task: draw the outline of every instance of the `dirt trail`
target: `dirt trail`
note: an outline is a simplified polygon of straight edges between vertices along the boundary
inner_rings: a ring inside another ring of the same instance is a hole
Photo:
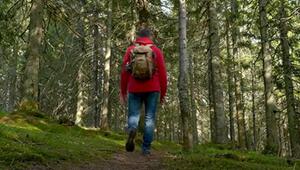
[[[139,152],[136,151],[136,152],[129,153],[131,152],[121,152],[113,155],[113,158],[110,160],[105,160],[102,169],[105,170],[161,170],[166,169],[163,165],[162,160],[164,156],[164,154],[156,151],[154,151],[150,154],[152,155],[144,156]]]
[[[120,151],[120,152],[113,154],[111,158],[98,160],[90,162],[85,162],[78,165],[79,164],[74,164],[66,163],[60,164],[60,163],[54,166],[47,167],[41,166],[34,166],[29,169],[34,170],[163,170],[167,169],[165,165],[164,166],[162,161],[165,156],[166,156],[165,153],[156,151],[152,151],[151,154],[152,155],[144,156],[140,153],[142,152],[137,151],[131,152]]]

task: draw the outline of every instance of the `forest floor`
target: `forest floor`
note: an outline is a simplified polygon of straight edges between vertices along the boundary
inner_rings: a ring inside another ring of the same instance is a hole
[[[48,118],[42,114],[36,113],[24,113],[20,112],[10,113],[4,113],[0,111],[0,169],[7,170],[165,170],[200,170],[235,170],[239,169],[248,170],[295,170],[300,169],[300,160],[282,158],[270,155],[265,155],[252,151],[244,151],[235,149],[230,146],[222,145],[204,144],[195,146],[192,152],[183,152],[180,145],[171,142],[155,141],[152,147],[152,154],[149,156],[143,156],[140,149],[141,141],[141,134],[138,134],[136,141],[136,150],[133,152],[126,152],[124,146],[126,140],[126,136],[123,131],[119,133],[113,132],[106,132],[95,130],[87,130]]]
[[[145,156],[143,155],[139,152],[130,152],[132,153],[126,152],[120,152],[116,154],[113,155],[113,159],[112,159],[105,161],[101,169],[118,170],[122,169],[125,170],[160,170],[165,169],[163,165],[163,159],[164,153],[163,153],[155,151],[150,154],[152,155]]]
[[[155,151],[150,155],[148,156],[144,156],[138,152],[130,152],[120,151],[117,153],[113,154],[111,158],[105,159],[95,160],[83,163],[78,164],[68,163],[64,163],[50,168],[46,168],[47,169],[64,170],[68,169],[69,170],[162,170],[166,169],[166,165],[163,165],[163,161],[164,157],[163,153]],[[46,167],[37,166],[36,167],[32,167],[33,170],[38,170],[46,169],[44,168]]]

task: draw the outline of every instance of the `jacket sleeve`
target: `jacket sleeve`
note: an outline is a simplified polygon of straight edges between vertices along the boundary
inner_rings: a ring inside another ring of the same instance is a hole
[[[167,75],[165,63],[163,53],[157,48],[158,51],[156,55],[157,59],[157,68],[159,73],[160,87],[161,88],[160,93],[160,102],[162,103],[164,100],[166,95],[167,89]]]
[[[127,48],[125,55],[124,55],[122,64],[121,69],[120,87],[120,94],[124,101],[126,99],[127,95],[127,87],[130,74],[126,70],[126,65],[129,61],[130,54],[131,50],[130,48]]]

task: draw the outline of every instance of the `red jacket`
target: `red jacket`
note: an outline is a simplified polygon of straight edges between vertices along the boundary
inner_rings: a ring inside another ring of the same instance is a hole
[[[128,47],[124,56],[123,59],[121,75],[121,80],[120,84],[121,88],[121,96],[124,100],[126,97],[128,92],[132,93],[139,92],[160,92],[160,102],[163,102],[164,98],[166,94],[167,86],[167,77],[165,64],[164,59],[164,57],[160,49],[154,45],[154,46],[151,47],[155,55],[155,62],[157,68],[154,74],[150,80],[140,81],[141,80],[136,80],[130,73],[126,71],[126,63],[128,63],[130,58],[130,53],[134,47],[133,45],[129,47]],[[148,38],[144,37],[141,37],[136,39],[135,43],[142,45],[153,44],[154,44],[152,40]]]

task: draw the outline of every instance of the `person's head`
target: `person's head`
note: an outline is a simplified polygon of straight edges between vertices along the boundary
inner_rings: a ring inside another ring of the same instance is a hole
[[[152,31],[148,28],[144,28],[140,29],[137,33],[137,37],[144,37],[151,38],[152,40],[153,36]]]

